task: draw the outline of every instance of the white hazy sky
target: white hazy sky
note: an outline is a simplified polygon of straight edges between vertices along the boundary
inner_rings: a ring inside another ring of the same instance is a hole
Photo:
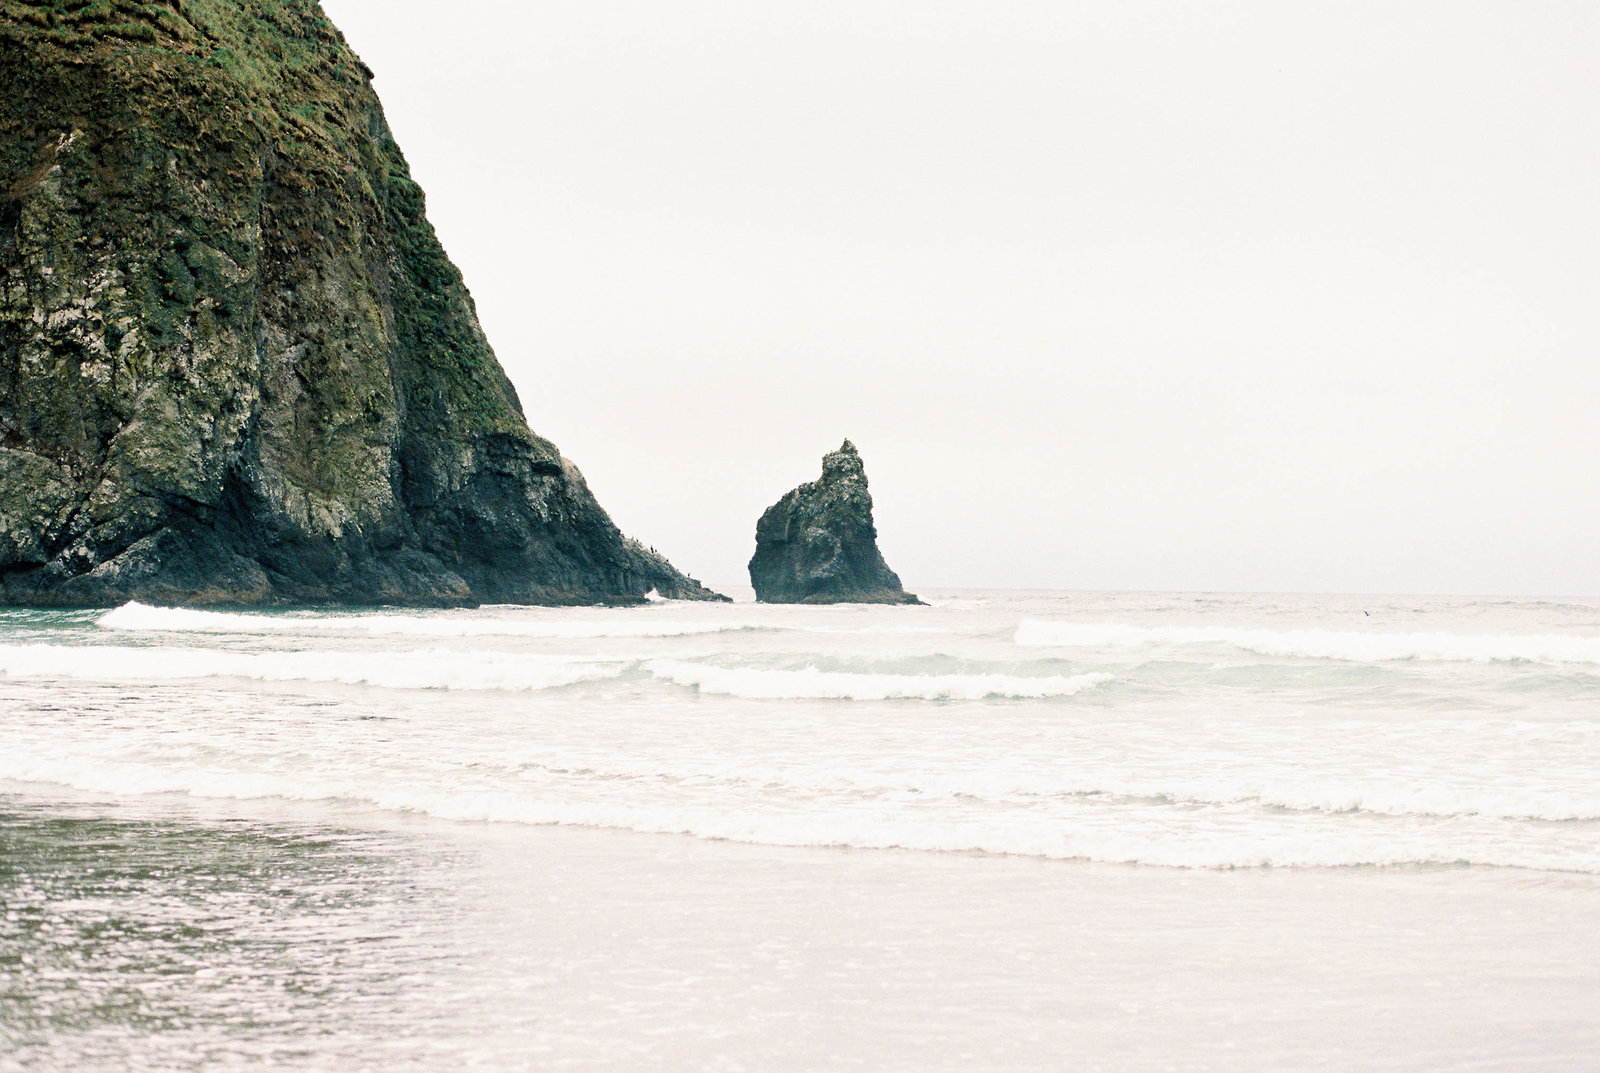
[[[388,116],[532,425],[576,461],[617,523],[709,583],[743,583],[757,516],[848,435],[867,461],[883,552],[911,589],[952,585],[1560,594],[1600,594],[1600,8],[1596,3],[994,2],[562,2],[324,0],[325,8],[373,70]]]

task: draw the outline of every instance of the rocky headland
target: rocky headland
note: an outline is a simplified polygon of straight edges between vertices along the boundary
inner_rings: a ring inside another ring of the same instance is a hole
[[[617,530],[572,463],[528,428],[517,396],[480,329],[471,297],[424,214],[424,198],[388,128],[368,71],[313,0],[0,0],[0,603],[91,606],[128,600],[199,604],[636,602],[652,589],[669,598],[719,598]]]
[[[921,604],[916,596],[905,592],[897,575],[887,565],[879,550],[864,466],[856,447],[846,439],[838,451],[824,455],[821,478],[793,489],[763,513],[757,524],[755,553],[749,564],[749,575],[759,601],[771,603],[860,603]]]

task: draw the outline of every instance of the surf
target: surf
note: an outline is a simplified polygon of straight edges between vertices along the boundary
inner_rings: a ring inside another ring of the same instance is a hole
[[[1013,634],[1015,644],[1025,647],[1124,649],[1171,647],[1225,647],[1264,655],[1364,662],[1407,661],[1573,663],[1600,664],[1600,637],[1560,634],[1518,635],[1478,635],[1434,632],[1390,633],[1312,629],[1277,630],[1220,626],[1174,626],[1146,627],[1126,624],[1025,619]]]

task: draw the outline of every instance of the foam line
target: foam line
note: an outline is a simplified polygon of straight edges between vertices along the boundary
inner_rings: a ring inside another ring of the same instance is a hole
[[[366,634],[435,637],[509,636],[582,639],[612,637],[670,637],[761,628],[748,622],[674,621],[616,611],[604,619],[510,618],[445,614],[430,616],[383,614],[262,615],[160,607],[131,602],[102,615],[96,622],[100,628],[124,631],[231,634],[295,632],[357,632]]]
[[[392,688],[536,691],[619,674],[623,665],[495,653],[475,653],[467,658],[452,652],[409,652],[387,653],[332,651],[242,653],[196,648],[153,648],[122,646],[56,646],[40,644],[0,645],[0,675],[18,678],[42,678],[110,682],[155,682],[221,678],[239,678],[266,681],[303,681],[358,684]]]
[[[705,692],[755,699],[829,699],[882,700],[893,699],[976,700],[988,698],[1038,698],[1070,696],[1111,679],[1109,674],[1084,674],[1065,677],[1036,677],[1001,675],[899,675],[828,672],[813,668],[797,670],[772,670],[748,668],[730,668],[672,660],[649,660],[644,665],[654,676]]]
[[[1183,645],[1225,646],[1273,656],[1294,656],[1364,662],[1407,660],[1478,662],[1517,661],[1549,663],[1600,663],[1600,637],[1554,634],[1532,635],[1480,635],[1437,633],[1378,633],[1310,629],[1282,630],[1220,627],[1143,627],[1113,623],[1069,622],[1028,619],[1021,622],[1014,636],[1015,644],[1033,647],[1131,648]]]

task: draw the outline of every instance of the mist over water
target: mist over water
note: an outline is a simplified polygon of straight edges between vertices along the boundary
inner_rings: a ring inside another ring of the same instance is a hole
[[[108,612],[0,612],[0,879],[14,960],[0,1028],[45,1053],[111,1069],[133,1052],[61,1043],[83,1026],[120,1026],[118,1039],[174,1040],[192,1028],[230,1060],[288,1028],[259,994],[228,996],[295,946],[314,962],[294,1036],[318,1032],[339,1005],[320,981],[339,964],[365,964],[353,987],[375,1004],[421,1002],[409,981],[434,980],[432,940],[361,952],[361,935],[409,935],[487,840],[505,860],[531,869],[554,830],[585,858],[594,837],[690,836],[619,853],[713,860],[742,884],[787,852],[865,851],[888,874],[954,871],[938,882],[966,892],[1022,867],[1047,887],[1092,866],[1158,866],[1117,873],[1124,913],[1188,875],[1372,876],[1375,867],[1401,885],[1469,875],[1483,892],[1570,883],[1582,914],[1600,911],[1600,601],[970,592],[933,593],[933,608],[656,604],[638,608],[224,613],[128,605]],[[121,987],[88,954],[104,941],[112,962],[150,966],[128,1012],[92,990]],[[197,975],[164,1006],[155,979],[169,962]],[[104,880],[79,860],[139,870],[138,883]],[[946,908],[930,886],[915,896],[935,931]],[[309,1047],[304,1064],[349,1067],[348,1054]],[[162,1068],[173,1056],[152,1042],[129,1067]],[[490,863],[474,882],[499,891],[511,874]],[[527,919],[514,890],[493,911]],[[577,1047],[574,1069],[597,1057]]]

